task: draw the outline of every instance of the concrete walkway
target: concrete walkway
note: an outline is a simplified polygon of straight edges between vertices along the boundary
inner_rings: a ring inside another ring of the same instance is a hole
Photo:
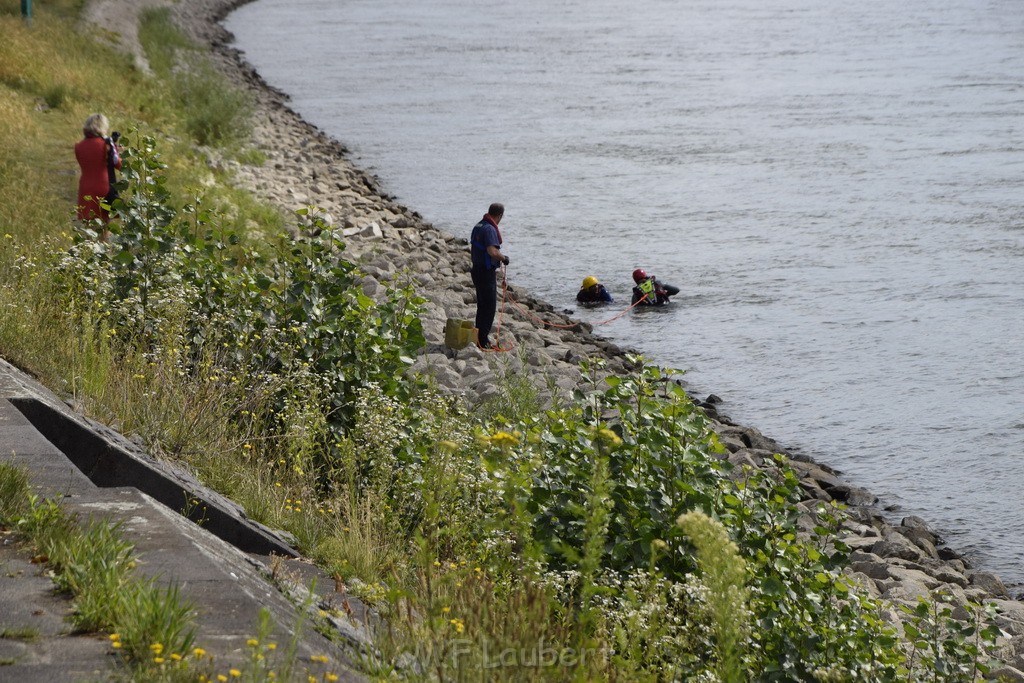
[[[356,617],[366,617],[367,609],[351,596],[332,592],[337,584],[299,557],[284,533],[272,531],[247,518],[242,508],[203,486],[190,475],[152,458],[119,434],[78,415],[44,387],[0,359],[0,459],[24,469],[34,490],[83,520],[100,517],[121,524],[121,535],[135,546],[139,578],[152,578],[161,586],[177,585],[184,600],[191,603],[198,630],[196,644],[214,656],[215,673],[226,673],[231,666],[242,668],[250,653],[246,640],[255,637],[261,607],[271,613],[282,655],[300,624],[295,667],[306,681],[305,669],[319,676],[329,671],[344,681],[362,680],[352,665],[353,654],[369,642],[367,629]],[[10,530],[0,532],[0,681],[104,680],[123,668],[105,634],[72,634],[68,616],[73,608],[69,598],[55,594],[45,564],[32,564],[33,551]],[[183,515],[185,507],[203,516],[202,527]],[[318,595],[310,599],[309,587],[315,578]],[[328,664],[310,660],[327,656]]]

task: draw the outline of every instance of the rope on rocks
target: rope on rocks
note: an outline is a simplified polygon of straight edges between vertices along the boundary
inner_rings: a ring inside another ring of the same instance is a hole
[[[510,301],[517,309],[529,319],[543,326],[561,329],[570,329],[576,327],[581,323],[562,324],[554,323],[542,319],[535,315],[516,300],[508,291],[506,266],[502,265],[502,283],[501,306],[498,318],[498,323],[495,329],[495,339],[500,340],[500,332],[504,315],[506,301]],[[609,323],[621,317],[646,300],[648,295],[644,293],[642,297],[628,307],[609,318],[588,324],[595,326]],[[514,349],[514,344],[503,348],[497,340],[492,348],[482,350],[486,352],[508,352]]]

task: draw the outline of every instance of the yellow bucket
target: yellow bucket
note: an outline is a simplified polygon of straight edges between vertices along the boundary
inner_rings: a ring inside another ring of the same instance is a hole
[[[476,330],[471,321],[465,320],[453,319],[449,318],[446,322],[445,329],[445,345],[454,349],[462,349],[475,339],[476,334]]]

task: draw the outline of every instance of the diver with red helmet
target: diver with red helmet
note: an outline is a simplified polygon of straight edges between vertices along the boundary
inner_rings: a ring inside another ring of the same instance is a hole
[[[669,284],[658,281],[653,275],[649,276],[644,269],[638,268],[633,271],[632,275],[635,285],[632,290],[632,304],[659,306],[669,303],[669,297],[676,295],[680,292],[679,288]]]

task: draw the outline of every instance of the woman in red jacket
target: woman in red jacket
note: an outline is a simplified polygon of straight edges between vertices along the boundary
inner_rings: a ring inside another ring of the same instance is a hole
[[[78,191],[78,219],[84,221],[100,218],[105,225],[109,220],[109,212],[100,206],[100,201],[107,197],[111,189],[112,169],[120,169],[121,162],[115,141],[108,137],[109,123],[103,114],[93,114],[87,118],[83,126],[84,139],[75,145],[75,154],[81,169]]]

